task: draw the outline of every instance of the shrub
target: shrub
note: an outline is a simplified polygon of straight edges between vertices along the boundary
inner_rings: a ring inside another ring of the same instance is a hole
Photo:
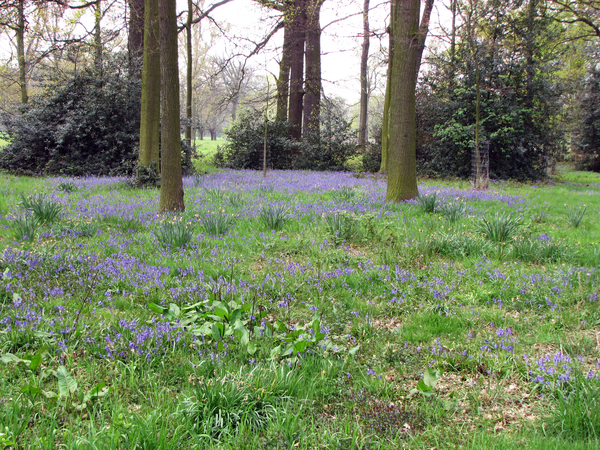
[[[62,174],[79,176],[90,174],[102,175],[131,173],[138,156],[140,100],[140,83],[115,70],[111,71],[107,68],[106,74],[100,77],[84,71],[69,79],[56,80],[48,86],[44,94],[32,100],[18,115],[4,117],[4,123],[12,141],[0,155],[0,167],[16,173],[35,174]]]
[[[306,133],[302,141],[296,141],[288,138],[289,122],[271,120],[267,121],[267,166],[272,169],[330,170],[334,171],[343,170],[347,161],[357,155],[357,148],[354,142],[354,132],[350,129],[351,123],[344,118],[340,108],[332,104],[326,103],[322,106],[321,127],[319,132]],[[227,143],[216,152],[214,165],[236,169],[251,169],[258,170],[262,168],[264,151],[265,122],[263,114],[257,110],[251,110],[246,113],[226,131]]]

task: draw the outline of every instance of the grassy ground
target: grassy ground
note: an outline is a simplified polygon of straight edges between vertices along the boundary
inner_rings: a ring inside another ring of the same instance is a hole
[[[420,448],[511,449],[591,449],[600,446],[599,353],[600,176],[568,171],[560,179],[535,185],[495,184],[486,192],[471,191],[467,182],[421,183],[421,201],[396,205],[384,204],[385,181],[379,177],[335,173],[271,172],[266,180],[256,172],[221,171],[185,180],[186,212],[181,216],[157,214],[158,191],[131,189],[125,179],[31,179],[2,176],[0,284],[0,447],[37,448],[376,449]]]

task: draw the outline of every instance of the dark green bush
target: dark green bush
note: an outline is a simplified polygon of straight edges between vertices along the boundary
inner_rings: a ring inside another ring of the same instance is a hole
[[[358,153],[354,140],[354,133],[350,128],[350,124],[335,105],[325,104],[322,108],[320,133],[306,133],[302,141],[297,141],[288,138],[289,122],[271,120],[267,121],[267,167],[271,169],[343,170],[346,162]],[[259,110],[250,110],[244,114],[226,131],[227,143],[219,149],[215,157],[215,164],[219,167],[226,167],[236,169],[252,169],[257,170],[262,169],[264,149],[265,127],[264,115]]]
[[[0,154],[0,167],[16,173],[34,174],[97,175],[120,174],[132,170],[138,155],[140,100],[140,83],[118,72],[107,72],[100,77],[83,71],[72,78],[55,81],[49,85],[41,96],[32,99],[31,103],[25,106],[22,113],[4,117],[4,122],[11,140],[10,144]]]

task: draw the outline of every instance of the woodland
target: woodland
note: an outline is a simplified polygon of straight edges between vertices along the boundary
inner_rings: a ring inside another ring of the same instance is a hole
[[[595,449],[600,447],[600,85],[600,0],[258,0],[183,1],[169,0],[0,0],[0,448],[133,449],[432,449]]]

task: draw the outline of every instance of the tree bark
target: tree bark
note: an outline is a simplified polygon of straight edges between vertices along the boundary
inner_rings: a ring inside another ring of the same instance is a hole
[[[304,133],[319,132],[320,116],[321,78],[321,48],[320,44],[321,30],[319,21],[320,9],[324,0],[308,0],[306,6],[306,48],[305,52],[306,68],[305,91],[303,113]]]
[[[290,13],[292,32],[290,71],[289,119],[290,125],[289,136],[293,139],[300,140],[302,133],[302,120],[304,89],[303,90],[304,68],[304,51],[306,31],[306,21],[305,0],[295,0]]]
[[[160,48],[161,88],[161,154],[162,158],[161,171],[161,183],[159,207],[161,212],[172,211],[185,211],[184,194],[182,180],[180,128],[180,109],[177,34],[176,7],[176,0],[159,0],[159,26]]]
[[[129,9],[130,13],[128,37],[129,79],[141,80],[142,76],[142,64],[144,39],[144,0],[129,0]]]
[[[160,122],[160,94],[161,78],[159,32],[158,9],[158,0],[145,0],[144,52],[143,57],[141,111],[140,126],[140,136],[139,165],[147,167],[155,165],[156,170],[160,172],[159,157],[160,136],[159,132]]]
[[[392,0],[390,30],[393,43],[390,54],[389,91],[388,115],[389,119],[389,136],[387,152],[387,171],[388,175],[386,201],[398,202],[414,198],[418,195],[416,176],[416,97],[415,93],[418,74],[428,29],[433,0],[426,0],[421,24],[419,24],[420,0]]]
[[[277,81],[277,97],[276,116],[277,120],[284,121],[288,119],[289,82],[290,74],[291,42],[292,44],[291,33],[292,33],[291,20],[288,13],[287,10],[284,14],[284,37],[282,54],[282,58],[279,67],[279,75]]]
[[[192,128],[191,124],[192,120],[192,110],[193,102],[192,98],[193,90],[193,76],[192,72],[193,66],[192,58],[193,54],[192,41],[192,33],[193,5],[192,0],[188,0],[188,12],[186,26],[186,54],[187,58],[186,75],[186,115],[185,138],[187,145],[191,147]]]
[[[24,43],[25,22],[24,9],[24,0],[19,0],[17,4],[17,26],[15,27],[17,46],[17,52],[19,72],[19,80],[21,96],[21,104],[28,104],[28,97],[26,73],[26,63]]]
[[[361,51],[360,82],[361,84],[360,107],[359,118],[359,133],[358,140],[359,146],[363,152],[366,150],[366,144],[368,137],[368,131],[367,127],[368,117],[368,78],[367,80],[369,48],[370,40],[369,15],[369,6],[370,0],[364,0],[363,13],[363,41]]]

